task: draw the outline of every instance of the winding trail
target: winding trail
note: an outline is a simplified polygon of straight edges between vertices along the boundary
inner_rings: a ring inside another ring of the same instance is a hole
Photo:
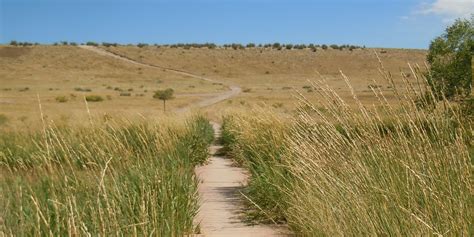
[[[164,70],[173,73],[194,78],[197,79],[213,83],[222,83],[222,82],[181,70],[167,67],[140,62],[122,55],[111,52],[98,47],[86,45],[81,45],[77,47],[84,49],[89,50],[101,55],[110,57],[127,62],[133,64],[145,67],[154,68]],[[229,89],[228,91],[220,93],[215,93],[213,97],[199,101],[188,106],[181,108],[175,110],[175,112],[180,113],[188,111],[194,108],[201,108],[209,106],[231,98],[240,94],[242,90],[239,86],[235,85],[226,85]]]
[[[246,237],[261,236],[265,237],[280,236],[289,236],[287,229],[281,226],[269,225],[259,225],[249,226],[243,222],[241,216],[243,212],[241,189],[246,183],[249,177],[248,173],[243,169],[234,166],[232,160],[222,156],[218,156],[217,151],[223,147],[217,144],[213,144],[210,148],[211,157],[208,159],[208,163],[195,169],[195,173],[200,181],[198,188],[200,199],[200,210],[194,221],[200,232],[195,236],[203,236],[207,237],[218,236],[230,236]],[[124,61],[129,63],[146,67],[155,68],[213,83],[222,83],[222,82],[205,77],[180,70],[139,62],[125,56],[113,53],[97,47],[92,46],[80,45],[81,48],[92,51],[101,55],[110,57]],[[212,105],[238,95],[241,91],[241,87],[234,85],[228,85],[229,90],[222,93],[212,93],[210,98],[199,101],[186,107],[174,110],[178,113],[185,112],[190,110],[195,107],[200,108]],[[212,122],[216,140],[217,142],[221,135],[221,125],[215,122]]]

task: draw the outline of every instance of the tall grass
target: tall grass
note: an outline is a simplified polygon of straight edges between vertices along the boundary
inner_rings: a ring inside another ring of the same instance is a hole
[[[121,122],[111,125],[96,125],[89,127],[60,127],[48,126],[42,132],[29,134],[23,133],[1,133],[0,138],[0,214],[3,224],[0,223],[0,232],[7,235],[30,236],[50,235],[54,236],[77,235],[135,235],[180,236],[193,233],[193,218],[198,210],[197,199],[197,182],[193,170],[195,165],[203,162],[207,156],[207,148],[213,137],[212,128],[206,119],[197,115],[184,124],[165,122],[157,124],[153,123],[136,124]]]
[[[260,112],[251,115],[235,114],[226,118],[223,133],[226,149],[251,172],[252,177],[247,189],[249,197],[261,210],[257,217],[275,221],[286,221],[295,232],[304,235],[343,236],[372,236],[376,235],[405,236],[435,235],[468,236],[473,234],[472,223],[472,213],[471,158],[473,131],[470,122],[465,121],[452,104],[443,100],[437,108],[426,109],[430,100],[420,100],[420,91],[407,80],[406,91],[394,90],[399,100],[396,105],[388,103],[381,90],[373,89],[374,94],[379,100],[376,106],[364,106],[353,93],[354,101],[345,101],[323,83],[315,83],[322,101],[316,105],[302,98],[302,109],[291,120],[282,120],[272,113]],[[430,96],[429,90],[423,90],[426,95]],[[390,74],[383,74],[390,81]]]

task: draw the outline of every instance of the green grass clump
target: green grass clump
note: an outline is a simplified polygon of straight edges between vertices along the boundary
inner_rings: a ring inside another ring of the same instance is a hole
[[[0,134],[0,207],[3,224],[1,231],[14,235],[56,236],[77,235],[126,235],[182,236],[193,233],[193,218],[198,211],[197,196],[197,181],[194,174],[194,166],[204,161],[207,156],[207,148],[212,138],[212,128],[207,120],[199,115],[188,120],[187,124],[167,122],[159,123],[136,123],[120,122],[88,127],[56,127],[48,124],[43,131],[30,133],[12,132]]]
[[[366,107],[354,96],[357,107],[351,107],[334,92],[321,85],[315,85],[322,98],[317,106],[301,98],[303,105],[296,115],[287,120],[283,120],[273,113],[257,111],[254,115],[236,114],[225,118],[223,138],[226,149],[236,160],[250,171],[251,179],[247,188],[247,196],[259,207],[249,214],[251,218],[277,222],[284,221],[298,234],[305,236],[321,235],[326,236],[376,236],[380,235],[401,236],[439,235],[468,236],[472,234],[471,187],[471,166],[473,139],[472,121],[468,121],[455,109],[456,105],[443,100],[443,106],[432,110],[425,110],[416,105],[417,91],[411,91],[406,94],[396,91],[400,96],[399,104],[395,106],[384,102],[382,91],[374,91],[381,103],[376,107]]]
[[[89,95],[85,97],[86,101],[91,102],[100,102],[104,100],[105,99],[101,96],[97,95]]]
[[[64,96],[57,96],[55,99],[56,101],[60,103],[64,103],[68,101],[68,97]]]

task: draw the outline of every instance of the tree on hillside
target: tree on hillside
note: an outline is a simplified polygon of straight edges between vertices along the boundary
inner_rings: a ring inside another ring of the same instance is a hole
[[[453,25],[449,26],[444,34],[434,39],[430,45],[427,60],[431,67],[431,72],[427,77],[430,86],[438,98],[443,93],[448,99],[452,99],[456,96],[466,97],[471,93],[472,81],[472,73],[471,62],[474,51],[474,15],[472,15],[471,20],[463,20],[459,19],[455,21]]]
[[[153,98],[158,99],[163,101],[163,111],[166,112],[166,101],[174,98],[173,93],[174,95],[174,90],[170,88],[163,90],[159,90],[154,93]]]

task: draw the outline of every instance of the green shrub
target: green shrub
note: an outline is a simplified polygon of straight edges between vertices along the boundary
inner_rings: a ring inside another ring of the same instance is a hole
[[[86,45],[91,46],[99,46],[99,44],[91,41],[90,41],[86,43]]]
[[[120,96],[131,96],[131,93],[129,92],[124,92],[120,93]]]
[[[89,88],[77,87],[73,89],[76,91],[83,92],[89,92],[93,91]]]
[[[57,96],[55,99],[56,101],[60,103],[64,103],[68,101],[68,97],[64,96]]]
[[[89,95],[85,97],[86,101],[91,102],[100,102],[104,100],[102,96],[96,95]]]
[[[142,48],[146,47],[149,45],[145,43],[139,43],[138,42],[137,47]]]

